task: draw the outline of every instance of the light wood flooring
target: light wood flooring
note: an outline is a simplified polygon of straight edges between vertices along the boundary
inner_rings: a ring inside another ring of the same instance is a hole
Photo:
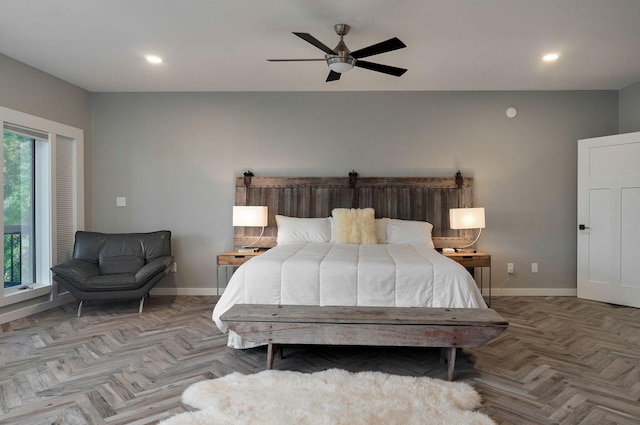
[[[154,424],[166,417],[190,409],[180,403],[180,394],[191,382],[223,376],[234,371],[246,374],[264,370],[267,349],[233,350],[226,347],[226,338],[214,325],[210,317],[216,297],[156,297],[146,300],[143,315],[137,315],[137,302],[112,304],[86,303],[82,318],[75,318],[76,302],[0,326],[0,424],[44,425],[125,424]],[[492,307],[510,322],[508,330],[483,347],[460,352],[456,364],[456,380],[472,384],[484,398],[482,410],[500,424],[640,424],[640,310],[565,297],[494,297]],[[285,347],[285,359],[276,359],[274,368],[310,372],[335,367],[353,371],[372,370],[405,375],[428,376],[446,379],[446,365],[441,363],[438,349],[343,347]]]

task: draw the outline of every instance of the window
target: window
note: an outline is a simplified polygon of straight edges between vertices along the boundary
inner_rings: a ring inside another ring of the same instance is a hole
[[[3,235],[2,257],[4,284],[0,292],[0,306],[47,294],[52,298],[56,296],[49,269],[54,264],[71,258],[75,232],[84,228],[83,191],[83,131],[78,129],[0,107],[0,125],[3,130],[3,147],[0,156],[3,161],[2,183],[4,204],[2,217]]]
[[[4,212],[4,288],[35,283],[35,258],[33,250],[35,243],[35,206],[34,202],[35,194],[34,174],[36,169],[35,158],[35,149],[36,143],[43,143],[33,138],[11,131],[5,130],[3,134]]]

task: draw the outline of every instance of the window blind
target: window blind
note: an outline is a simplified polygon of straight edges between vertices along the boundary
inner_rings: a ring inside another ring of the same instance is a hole
[[[76,200],[74,195],[75,191],[75,140],[58,135],[56,138],[56,164],[55,168],[56,180],[56,230],[57,262],[62,262],[72,258],[76,225]]]

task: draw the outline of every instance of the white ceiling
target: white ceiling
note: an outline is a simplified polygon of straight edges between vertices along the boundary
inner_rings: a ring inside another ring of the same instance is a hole
[[[148,91],[361,91],[452,90],[537,90],[620,89],[640,80],[640,0],[255,0],[0,0],[0,52],[8,56],[93,92]],[[371,61],[408,69],[407,73],[400,78],[357,68],[343,75],[339,82],[324,83],[329,69],[324,62],[269,63],[266,58],[322,58],[325,53],[290,32],[308,32],[332,48],[339,40],[332,28],[336,23],[348,23],[353,28],[344,41],[352,51],[397,36],[408,48],[367,58]],[[542,63],[540,56],[553,50],[562,55],[555,64]],[[150,53],[163,57],[165,63],[154,66],[145,62],[144,55]]]

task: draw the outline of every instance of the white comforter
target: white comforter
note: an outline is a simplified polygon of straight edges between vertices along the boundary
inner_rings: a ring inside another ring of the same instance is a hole
[[[226,324],[220,320],[220,316],[236,304],[267,304],[420,307],[466,307],[470,308],[487,307],[473,278],[465,268],[426,245],[399,245],[389,244],[367,245],[318,243],[308,244],[302,243],[277,246],[245,263],[235,272],[223,294],[213,310],[213,319],[222,332],[228,331]],[[257,345],[244,340],[230,331],[228,346],[235,348],[249,348]]]

